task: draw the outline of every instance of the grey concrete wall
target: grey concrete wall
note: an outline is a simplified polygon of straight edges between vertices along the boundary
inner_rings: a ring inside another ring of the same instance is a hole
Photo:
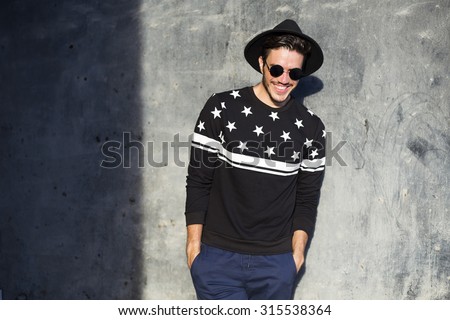
[[[297,299],[450,299],[450,239],[449,210],[450,135],[449,50],[450,4],[449,0],[421,1],[322,0],[310,1],[151,1],[139,0],[92,2],[74,1],[3,1],[0,5],[0,169],[0,285],[4,298],[55,299],[192,299],[194,294],[185,262],[184,188],[188,150],[185,143],[208,96],[215,92],[254,84],[261,79],[243,60],[243,47],[251,36],[288,18],[297,19],[304,32],[314,37],[324,48],[325,62],[317,74],[301,81],[298,93],[306,105],[323,118],[329,133],[329,161],[320,206],[316,233],[308,253],[305,270],[296,293]],[[104,159],[111,166],[120,158],[122,165],[109,169],[99,166]]]

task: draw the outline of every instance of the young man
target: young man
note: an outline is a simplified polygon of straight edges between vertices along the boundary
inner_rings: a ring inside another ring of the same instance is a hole
[[[263,76],[261,82],[254,86],[216,94],[209,99],[201,112],[194,130],[187,180],[186,218],[187,226],[187,260],[198,299],[292,299],[297,274],[303,263],[306,244],[311,237],[314,229],[325,165],[325,129],[321,119],[290,96],[300,78],[316,71],[322,65],[323,55],[319,45],[311,38],[302,33],[298,25],[293,20],[285,20],[274,28],[258,35],[246,45],[244,55],[249,64]]]

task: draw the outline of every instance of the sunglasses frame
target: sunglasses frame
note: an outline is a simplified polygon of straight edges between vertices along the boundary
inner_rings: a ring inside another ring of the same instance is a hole
[[[271,76],[276,78],[279,77],[285,72],[283,67],[282,66],[277,64],[273,65],[270,68],[266,61],[264,61],[264,63],[267,67]],[[300,80],[303,74],[302,69],[300,68],[293,68],[288,71],[289,76],[291,80],[296,81]]]

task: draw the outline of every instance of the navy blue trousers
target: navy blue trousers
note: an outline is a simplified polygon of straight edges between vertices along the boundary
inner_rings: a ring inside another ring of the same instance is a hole
[[[191,267],[191,274],[198,300],[216,300],[220,299],[235,300],[246,300],[250,299],[261,300],[289,300],[293,298],[296,280],[297,272],[292,253],[279,254],[275,255],[254,255],[242,254],[228,251],[202,244],[200,254],[195,258]]]

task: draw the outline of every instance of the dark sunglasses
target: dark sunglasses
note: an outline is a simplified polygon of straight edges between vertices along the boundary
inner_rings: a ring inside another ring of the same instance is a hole
[[[266,61],[264,62],[268,68],[270,73],[273,77],[277,77],[281,76],[284,72],[284,68],[280,65],[273,65],[270,69]],[[301,69],[299,68],[294,68],[289,70],[289,76],[292,80],[296,81],[300,79],[302,77],[303,73]]]

